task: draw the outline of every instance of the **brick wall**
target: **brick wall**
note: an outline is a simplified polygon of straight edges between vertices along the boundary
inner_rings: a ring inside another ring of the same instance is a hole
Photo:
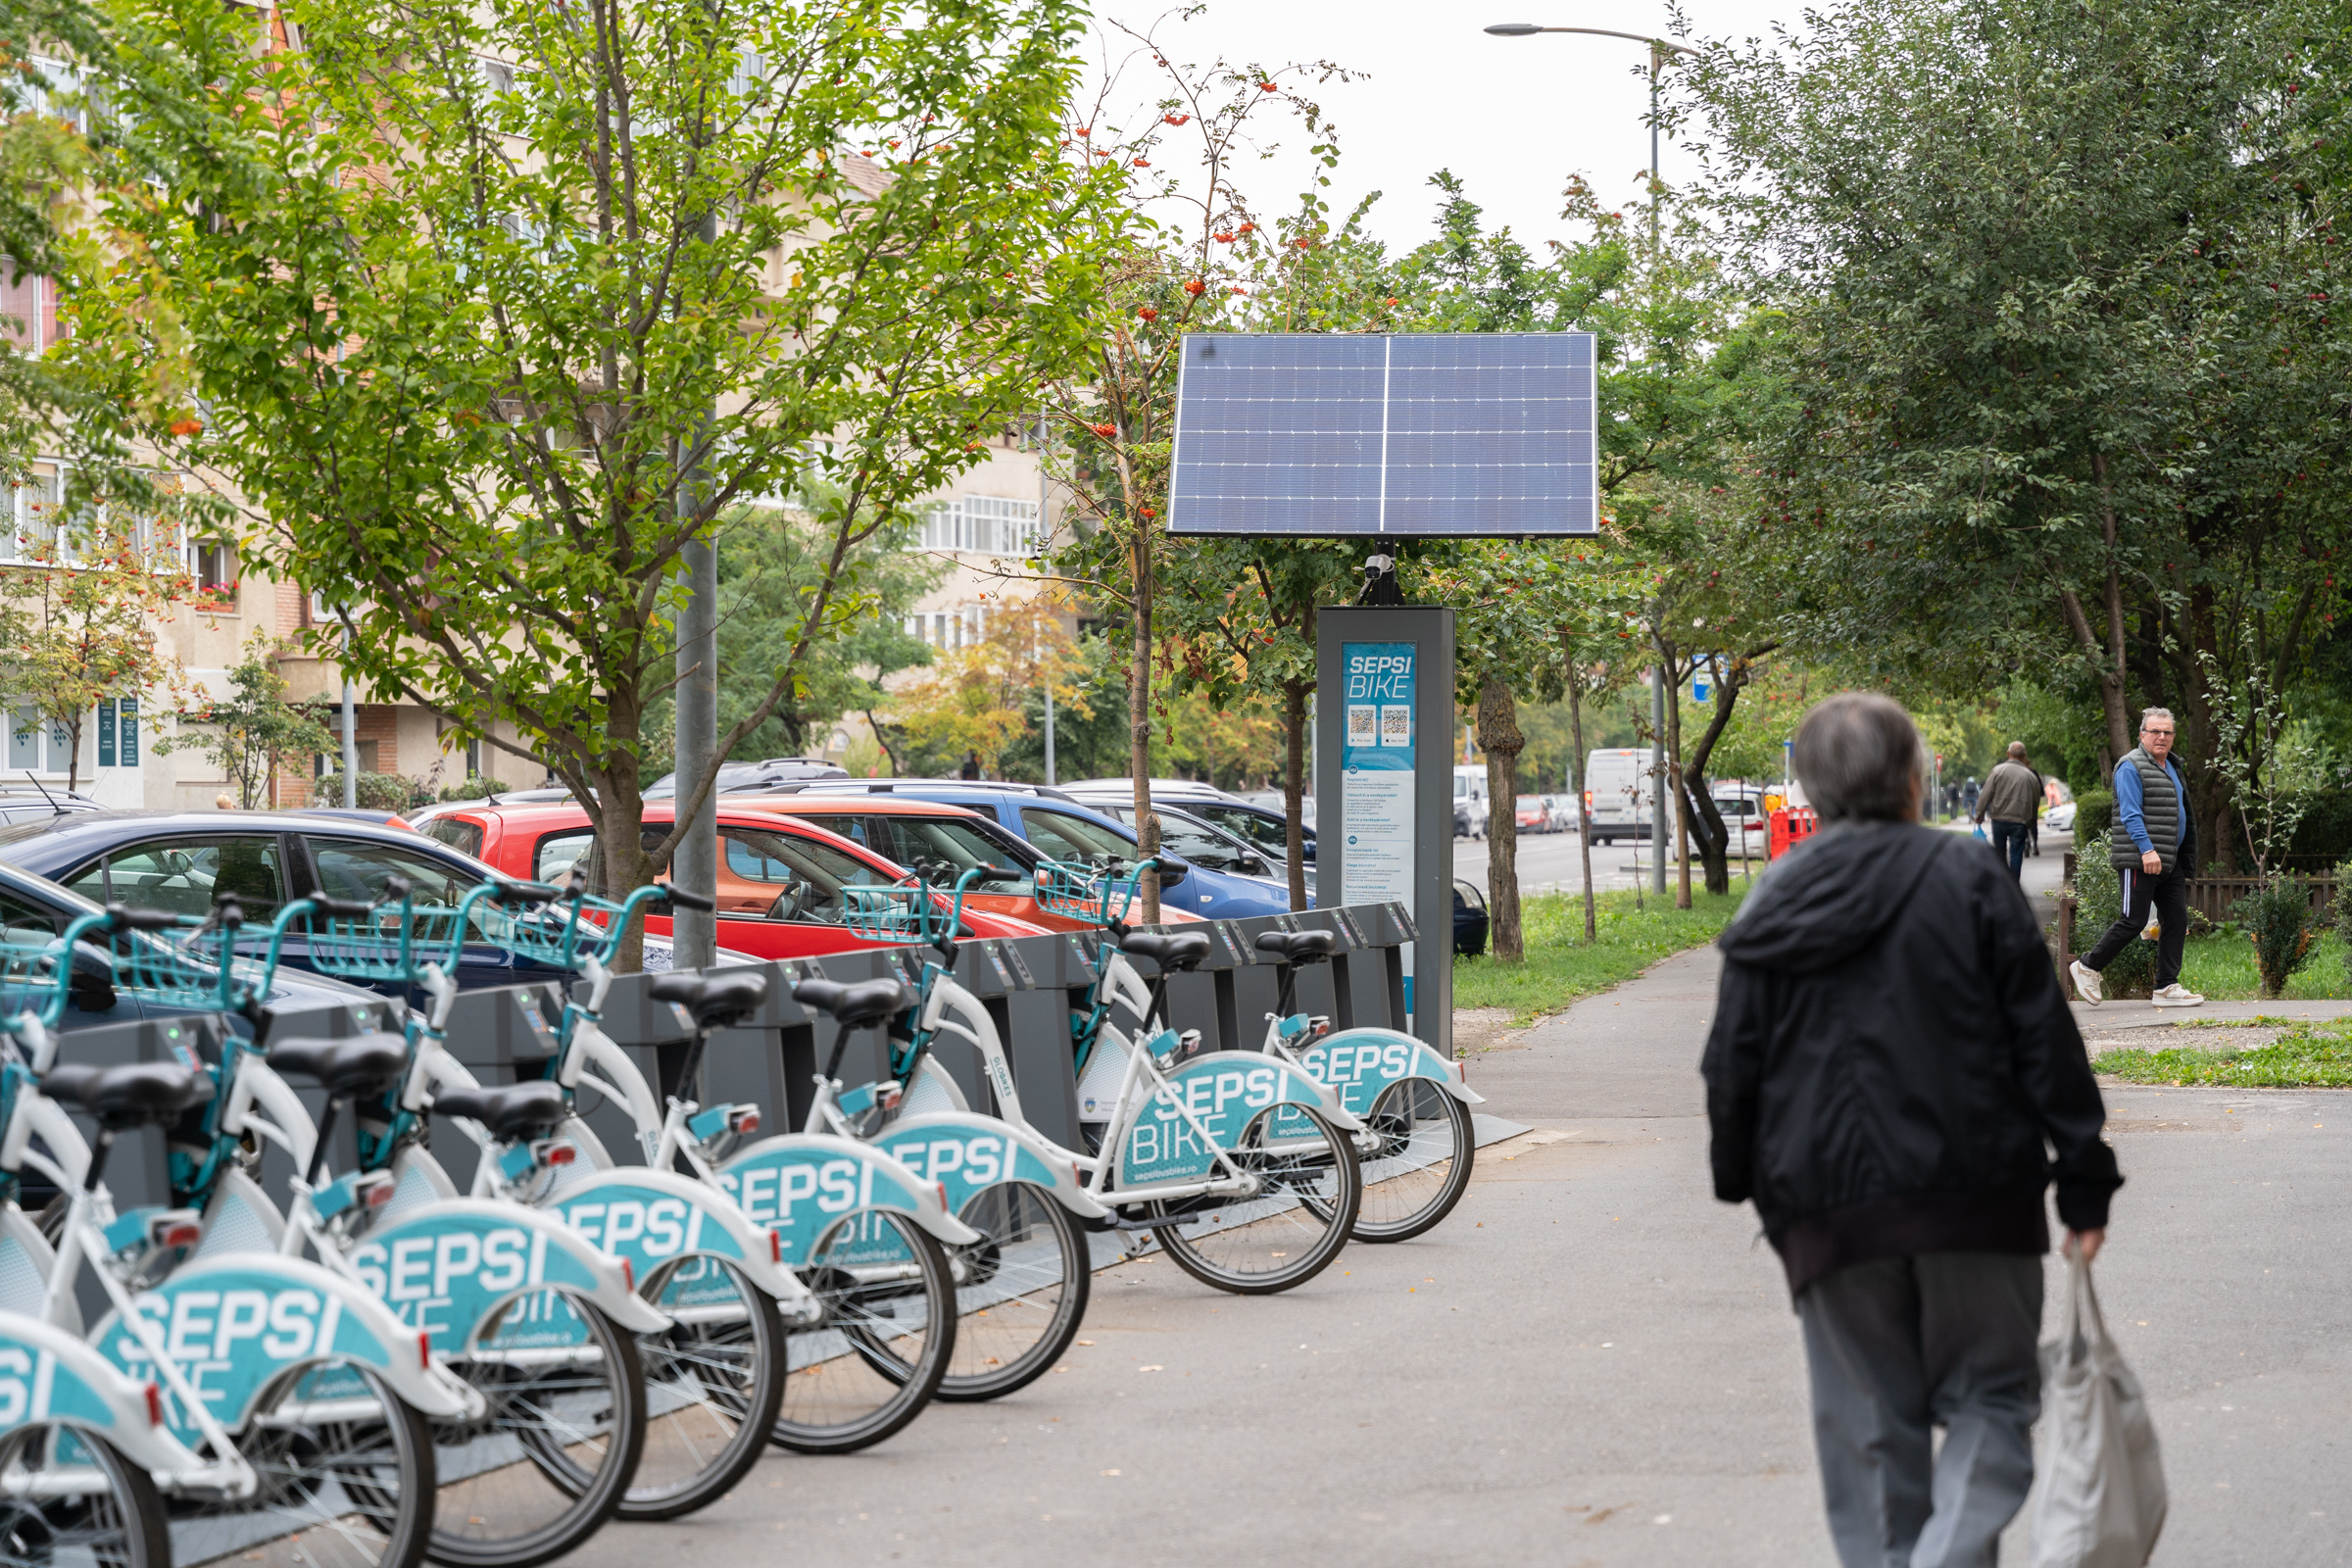
[[[358,704],[355,712],[355,737],[360,755],[361,771],[396,771],[398,709],[390,705]],[[340,806],[340,796],[316,803],[312,799],[314,779],[307,765],[298,763],[295,768],[281,771],[273,782],[273,805],[282,808],[296,808],[311,805]],[[340,710],[329,709],[325,723],[336,741],[336,750],[328,755],[339,767],[340,740]],[[376,766],[369,766],[371,747]]]

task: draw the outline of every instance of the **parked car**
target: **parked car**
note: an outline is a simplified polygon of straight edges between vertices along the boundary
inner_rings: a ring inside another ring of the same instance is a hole
[[[1280,854],[1268,856],[1251,842],[1194,811],[1154,801],[1154,813],[1160,818],[1162,848],[1182,856],[1196,867],[1263,881],[1287,901],[1289,881],[1288,862]],[[1136,823],[1133,804],[1115,805],[1105,802],[1097,808],[1132,829]],[[1310,861],[1305,870],[1305,884],[1311,907],[1315,873]]]
[[[1288,877],[1281,867],[1287,863],[1286,816],[1280,792],[1243,798],[1197,781],[1154,779],[1151,786],[1154,808],[1164,806],[1179,808],[1250,843],[1276,865],[1275,876]],[[1061,786],[1063,792],[1084,804],[1133,825],[1133,780],[1107,779]],[[1304,858],[1310,866],[1316,857],[1312,790],[1302,803]]]
[[[899,864],[912,866],[918,859],[942,867],[951,882],[976,865],[988,868],[988,875],[965,894],[965,906],[1014,917],[1051,930],[1094,930],[1094,923],[1040,908],[1035,897],[1036,867],[1045,857],[993,818],[958,806],[898,794],[833,795],[797,792],[722,800],[721,810],[794,817],[857,843]],[[1163,913],[1173,924],[1197,920],[1198,916],[1163,906]]]
[[[719,794],[743,794],[787,784],[849,778],[846,768],[823,760],[797,757],[768,759],[753,762],[725,762],[719,766],[716,787]],[[676,791],[675,772],[662,776],[644,790],[643,798],[648,801],[672,797]]]
[[[74,919],[97,911],[101,905],[82,893],[11,864],[0,864],[0,932],[11,945],[30,946],[55,941]],[[60,1032],[182,1013],[188,1009],[120,996],[112,984],[112,958],[96,945],[85,945],[75,956],[68,1000],[59,1023]],[[362,1000],[369,994],[365,989],[281,964],[263,1005],[270,1010],[298,1009]],[[0,1009],[22,1010],[21,992],[0,986]],[[132,941],[153,940],[134,934]]]
[[[1059,791],[1041,786],[981,782],[901,781],[857,781],[824,789],[827,794],[901,795],[963,806],[991,818],[1051,859],[1101,863],[1121,871],[1132,864],[1136,854],[1136,833],[1127,825],[1081,805]],[[1170,863],[1161,875],[1162,908],[1178,907],[1209,919],[1288,912],[1287,888],[1277,893],[1265,882],[1194,865],[1181,853],[1163,845],[1161,858]]]
[[[1736,855],[1742,838],[1754,849],[1759,850],[1769,838],[1769,819],[1762,808],[1760,793],[1744,790],[1735,793],[1716,793],[1710,798],[1733,836],[1729,842],[1732,850]]]
[[[1453,770],[1454,831],[1456,838],[1484,839],[1488,836],[1490,825],[1490,807],[1487,798],[1487,774],[1484,766],[1456,765]]]
[[[1547,798],[1538,795],[1523,795],[1516,798],[1514,806],[1514,821],[1518,833],[1541,834],[1558,831],[1560,825],[1552,810]]]
[[[2076,814],[2076,802],[2070,800],[2048,808],[2041,816],[2041,827],[2053,832],[2073,832]]]
[[[1241,798],[1243,803],[1262,815],[1283,819],[1286,809],[1286,798],[1280,789],[1248,793]],[[1301,800],[1301,821],[1311,838],[1316,823],[1317,802],[1311,778]]]
[[[210,914],[218,892],[237,893],[249,923],[266,924],[287,901],[317,892],[343,899],[374,900],[394,874],[410,882],[416,903],[453,906],[499,868],[435,837],[346,818],[325,818],[291,812],[109,810],[18,823],[0,831],[0,860],[60,883],[85,900],[200,916]],[[463,951],[457,980],[466,989],[560,977],[564,972],[492,947],[467,945]],[[305,934],[289,931],[281,950],[281,968],[314,973]],[[669,943],[648,940],[644,960],[648,970],[670,967]],[[378,989],[397,995],[404,988],[389,982]]]
[[[858,950],[866,944],[844,925],[843,885],[887,885],[905,876],[905,867],[870,849],[806,821],[729,803],[718,810],[719,852],[716,897],[720,947],[762,958],[799,958]],[[511,878],[560,882],[594,856],[597,836],[583,808],[558,805],[472,808],[438,817],[426,827],[429,833],[478,832],[482,858]],[[1037,935],[1044,925],[967,905],[965,923],[980,938]],[[649,849],[667,837],[674,820],[672,802],[647,802],[644,832]],[[672,922],[663,916],[648,918],[647,931],[669,937]]]
[[[1632,748],[1593,749],[1588,755],[1584,778],[1585,802],[1593,844],[1607,844],[1622,838],[1647,840],[1651,835],[1653,783],[1647,750]],[[1669,843],[1674,830],[1670,801],[1667,827]]]
[[[1490,915],[1484,892],[1467,880],[1455,879],[1452,897],[1453,951],[1458,956],[1475,957],[1485,955],[1490,933]]]
[[[0,784],[0,825],[78,811],[92,811],[104,808],[95,799],[61,787],[42,786],[29,778],[24,784]]]

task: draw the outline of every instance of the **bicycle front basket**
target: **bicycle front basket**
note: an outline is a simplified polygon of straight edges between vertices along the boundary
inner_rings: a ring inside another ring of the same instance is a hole
[[[113,983],[118,994],[162,1005],[198,1011],[235,1012],[257,997],[268,995],[275,965],[275,944],[267,942],[269,927],[260,927],[255,934],[266,945],[266,954],[240,954],[237,945],[246,928],[198,922],[185,916],[186,923],[158,931],[119,930],[106,937],[113,962]],[[246,963],[248,973],[238,973],[238,961]]]
[[[46,942],[14,941],[0,942],[0,1030],[11,1029],[19,1017],[29,1012],[39,1018],[43,1024],[54,1028],[62,1014],[72,981],[67,944],[54,938]]]
[[[584,894],[555,904],[527,905],[513,908],[498,903],[485,904],[480,913],[481,928],[486,941],[518,956],[565,969],[579,968],[589,957],[609,959],[630,912],[621,905]]]
[[[935,919],[936,899],[930,887],[911,874],[896,883],[886,885],[843,884],[840,889],[844,925],[856,936],[869,942],[893,944],[925,943],[933,939],[941,922]]]
[[[463,917],[461,909],[439,905],[416,906],[404,898],[400,905],[377,905],[359,916],[326,916],[315,910],[308,916],[309,952],[313,964],[323,973],[345,979],[416,982],[425,963],[438,962],[447,970],[454,970]]]
[[[1111,869],[1075,862],[1041,860],[1036,870],[1036,900],[1044,911],[1103,926],[1124,918],[1137,900],[1141,869],[1122,879]]]

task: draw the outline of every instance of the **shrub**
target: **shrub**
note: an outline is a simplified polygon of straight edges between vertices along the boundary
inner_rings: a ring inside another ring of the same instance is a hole
[[[438,799],[443,802],[478,800],[508,791],[511,787],[497,780],[479,775],[469,775],[460,783],[445,787],[440,791]]]
[[[2242,920],[2255,951],[2263,998],[2279,998],[2287,979],[2309,960],[2318,935],[2310,906],[2311,887],[2299,878],[2283,875],[2273,879],[2233,905],[2233,912]]]
[[[2074,883],[2076,906],[2075,943],[2079,953],[2087,952],[2122,913],[2120,880],[2103,856],[2080,859]],[[2102,973],[2104,996],[2119,999],[2145,998],[2152,994],[2157,945],[2140,936],[2129,942]]]
[[[2077,811],[2074,829],[2076,852],[2082,864],[2092,863],[2094,849],[2099,860],[2103,861],[2105,841],[2114,821],[2115,802],[2112,793],[2103,790],[2083,792],[2076,797]]]
[[[425,786],[399,774],[363,772],[356,776],[356,805],[363,809],[402,812],[432,802],[432,792]],[[316,806],[339,806],[341,802],[341,777],[330,773],[314,778],[311,799]]]

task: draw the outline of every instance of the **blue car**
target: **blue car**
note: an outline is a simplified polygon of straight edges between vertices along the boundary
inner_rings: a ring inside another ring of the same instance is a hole
[[[965,808],[991,818],[1053,860],[1091,861],[1106,857],[1120,862],[1132,861],[1138,848],[1136,832],[1116,820],[1048,787],[924,780],[828,781],[808,784],[805,793],[831,795],[865,793],[903,795]],[[1208,868],[1162,848],[1161,858],[1175,867],[1162,878],[1162,904],[1204,918],[1221,919],[1290,912],[1287,888],[1269,880]]]
[[[100,905],[73,889],[10,865],[0,864],[0,934],[13,947],[36,947],[56,940],[75,918],[98,911]],[[112,983],[112,965],[102,944],[83,944],[76,954],[67,1003],[58,1024],[60,1033],[180,1013],[187,1009],[119,996]],[[369,992],[327,976],[291,971],[281,967],[263,1005],[272,1011],[306,1009],[368,1000]],[[31,1000],[0,988],[0,1006],[16,1009]]]
[[[267,924],[286,901],[318,893],[350,900],[375,900],[390,875],[408,880],[416,903],[455,906],[468,890],[497,873],[489,865],[415,831],[346,816],[289,812],[106,810],[31,819],[0,830],[0,862],[62,885],[87,906],[112,903],[183,914],[209,915],[217,893],[235,892],[250,923]],[[568,974],[488,946],[467,946],[456,979],[466,989],[567,978]],[[280,974],[352,992],[315,972],[300,930],[289,932],[281,950]],[[648,939],[647,967],[667,967],[668,945]],[[391,982],[377,989],[396,996],[407,988]]]

